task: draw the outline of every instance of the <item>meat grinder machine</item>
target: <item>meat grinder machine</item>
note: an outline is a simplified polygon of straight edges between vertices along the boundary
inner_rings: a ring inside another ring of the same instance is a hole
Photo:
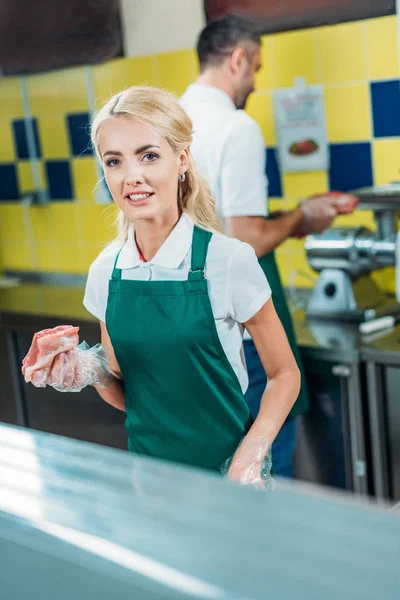
[[[305,246],[308,264],[319,273],[319,277],[308,301],[306,312],[308,317],[362,322],[385,316],[400,314],[400,306],[394,296],[390,297],[374,280],[370,275],[375,271],[390,266],[396,266],[399,249],[397,226],[398,214],[400,210],[400,182],[386,185],[359,189],[352,192],[360,201],[357,210],[373,211],[376,224],[376,232],[364,227],[334,227],[321,234],[307,235]],[[400,302],[398,279],[400,274],[396,268],[396,288]]]

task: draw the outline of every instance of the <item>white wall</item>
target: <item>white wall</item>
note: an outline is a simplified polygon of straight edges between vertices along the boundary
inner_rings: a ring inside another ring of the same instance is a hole
[[[148,55],[177,50],[194,48],[200,31],[205,25],[204,0],[120,0],[120,7],[124,45],[124,52],[126,56],[135,56]]]

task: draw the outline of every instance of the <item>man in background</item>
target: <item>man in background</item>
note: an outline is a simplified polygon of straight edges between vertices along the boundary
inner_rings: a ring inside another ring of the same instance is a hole
[[[193,121],[194,135],[191,150],[201,173],[206,177],[216,199],[217,209],[227,234],[250,244],[254,249],[271,287],[274,304],[302,373],[302,386],[296,404],[273,444],[272,457],[276,474],[291,478],[293,457],[296,441],[296,417],[308,409],[308,397],[304,373],[291,319],[273,251],[291,236],[301,237],[313,232],[321,232],[330,226],[337,214],[351,212],[357,201],[354,197],[343,194],[327,194],[305,200],[294,210],[276,215],[268,215],[267,202],[268,183],[265,173],[265,145],[259,125],[244,110],[248,96],[255,90],[255,74],[261,67],[260,38],[246,21],[234,16],[229,16],[209,24],[200,34],[197,49],[200,65],[200,77],[188,87],[181,99],[181,104]],[[252,340],[245,334],[244,347],[249,377],[249,387],[245,397],[253,415],[256,416],[267,381],[265,372]]]

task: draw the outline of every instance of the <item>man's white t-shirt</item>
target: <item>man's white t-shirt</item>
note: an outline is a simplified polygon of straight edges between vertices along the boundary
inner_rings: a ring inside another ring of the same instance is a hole
[[[259,126],[244,110],[238,110],[229,96],[221,90],[211,86],[193,83],[187,89],[180,99],[180,103],[193,122],[193,140],[191,151],[200,172],[205,178],[210,186],[216,202],[217,211],[222,222],[228,217],[253,216],[267,216],[268,181],[265,173],[266,161],[266,151],[263,136]],[[251,339],[246,330],[243,339]]]
[[[193,122],[193,142],[191,146],[191,152],[201,173],[208,181],[216,201],[217,210],[222,221],[228,217],[241,216],[268,216],[267,201],[268,184],[265,172],[266,152],[263,136],[259,126],[244,110],[237,110],[233,102],[226,93],[214,87],[195,83],[190,85],[180,99],[180,103]]]

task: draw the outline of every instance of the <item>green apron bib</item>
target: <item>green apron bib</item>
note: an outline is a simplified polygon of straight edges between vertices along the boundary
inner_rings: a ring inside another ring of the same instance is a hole
[[[309,405],[309,400],[304,371],[304,369],[296,339],[292,321],[278,269],[276,263],[274,253],[272,252],[260,258],[259,262],[267,278],[272,291],[272,296],[275,308],[278,315],[284,328],[290,345],[301,373],[301,387],[299,395],[293,408],[289,415],[292,418],[306,411]]]
[[[253,422],[238,380],[220,342],[208,293],[208,282],[205,278],[204,271],[208,246],[212,234],[194,226],[192,245],[191,268],[186,281],[139,281],[121,279],[121,269],[116,268],[117,256],[109,286],[106,325],[124,381],[126,417],[130,451],[213,470],[219,470],[220,465],[233,453]]]

